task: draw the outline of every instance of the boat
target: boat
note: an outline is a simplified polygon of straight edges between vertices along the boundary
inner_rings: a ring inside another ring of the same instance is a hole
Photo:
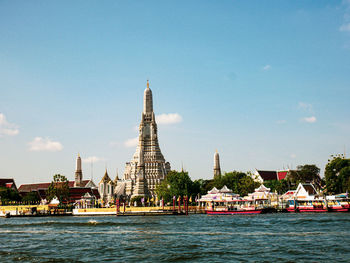
[[[238,199],[233,200],[217,200],[210,203],[212,204],[208,206],[205,211],[207,215],[225,215],[246,214],[260,214],[269,212],[273,211],[269,207],[269,200],[265,199],[252,200]]]
[[[324,200],[325,199],[310,199],[302,200],[294,199],[290,199],[288,200],[288,204],[289,206],[285,209],[289,212],[298,212],[302,213],[307,212],[326,212],[328,211],[327,206]]]
[[[350,200],[346,198],[335,198],[337,199],[327,201],[328,211],[331,212],[349,212],[350,210]]]

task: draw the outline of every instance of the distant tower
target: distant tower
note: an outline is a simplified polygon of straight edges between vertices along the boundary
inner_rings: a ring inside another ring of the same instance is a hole
[[[217,151],[217,149],[214,155],[214,178],[218,176],[221,176],[221,172],[220,165],[219,155]]]
[[[77,162],[76,160],[76,165],[75,178],[74,187],[81,187],[82,185],[82,175],[83,177],[82,173],[81,158],[79,154],[78,153]]]

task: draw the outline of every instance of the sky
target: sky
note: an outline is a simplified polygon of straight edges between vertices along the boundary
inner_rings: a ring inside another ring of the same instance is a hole
[[[54,174],[63,174],[70,180],[74,180],[75,162],[78,152],[83,158],[83,177],[99,182],[106,168],[113,179],[118,171],[121,178],[126,162],[130,161],[135,150],[135,140],[142,110],[143,93],[148,78],[153,94],[154,111],[157,116],[159,142],[163,155],[175,170],[186,169],[193,180],[213,178],[213,154],[218,149],[222,171],[280,170],[307,164],[316,164],[323,171],[330,155],[347,152],[350,156],[350,1],[236,1],[232,0],[212,1],[31,1],[1,0],[0,5],[0,178],[14,178],[17,184],[51,181]]]

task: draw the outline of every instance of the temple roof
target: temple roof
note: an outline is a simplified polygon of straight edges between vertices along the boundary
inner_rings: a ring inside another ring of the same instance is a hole
[[[41,189],[46,191],[51,183],[51,182],[49,183],[45,183],[27,184],[22,184],[18,189],[19,192],[27,192],[36,191]],[[69,181],[68,184],[69,188],[74,188],[74,185],[75,181]],[[82,180],[82,185],[83,187],[87,185],[90,181],[91,180]]]
[[[108,182],[112,181],[109,176],[107,170],[107,168],[103,177],[100,182],[100,183],[103,182]]]
[[[17,189],[14,179],[10,178],[3,178],[1,179],[0,180],[0,187],[14,188]]]
[[[261,177],[264,181],[273,180],[278,180],[277,173],[276,171],[267,171],[257,170],[257,171]]]

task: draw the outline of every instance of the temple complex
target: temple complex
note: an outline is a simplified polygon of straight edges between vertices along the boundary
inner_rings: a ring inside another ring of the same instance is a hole
[[[131,161],[126,163],[123,180],[119,180],[117,183],[116,192],[117,195],[124,191],[124,195],[131,197],[136,196],[154,196],[156,185],[161,183],[164,179],[166,175],[170,170],[170,163],[165,161],[164,157],[161,152],[158,141],[157,126],[153,109],[153,103],[152,92],[149,87],[149,83],[147,80],[147,87],[144,92],[143,105],[143,111],[141,115],[141,121],[139,127],[139,138],[136,150]]]

